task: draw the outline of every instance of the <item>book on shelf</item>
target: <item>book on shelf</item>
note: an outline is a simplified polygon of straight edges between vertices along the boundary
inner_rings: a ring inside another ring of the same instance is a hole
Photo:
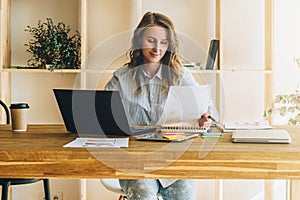
[[[207,57],[206,70],[213,70],[215,65],[216,57],[217,59],[217,54],[219,50],[219,40],[214,39],[212,40],[211,40],[209,48],[208,56]]]

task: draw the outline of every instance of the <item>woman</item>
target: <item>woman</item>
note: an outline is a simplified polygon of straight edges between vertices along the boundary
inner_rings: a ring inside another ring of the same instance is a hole
[[[164,15],[157,13],[147,12],[143,17],[134,32],[132,42],[132,46],[129,52],[130,62],[115,72],[113,77],[106,85],[106,90],[118,90],[121,92],[125,106],[129,115],[131,124],[146,125],[155,125],[162,113],[167,96],[169,87],[173,85],[188,86],[197,84],[191,73],[188,69],[183,67],[178,52],[178,41],[172,21]],[[196,186],[195,181],[191,180],[120,180],[120,185],[130,200],[157,200],[157,193],[161,194],[163,199],[182,200],[190,200],[195,199],[196,193]],[[208,127],[212,124],[208,117],[211,111],[208,111],[199,118],[199,125]]]

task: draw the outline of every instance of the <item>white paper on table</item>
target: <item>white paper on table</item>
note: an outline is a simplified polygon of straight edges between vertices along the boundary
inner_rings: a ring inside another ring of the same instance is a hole
[[[267,120],[262,120],[264,121],[248,122],[224,122],[224,128],[227,129],[231,130],[242,129],[254,130],[265,129],[272,129],[272,127]]]
[[[115,148],[128,147],[129,139],[130,138],[76,138],[76,139],[69,143],[63,146],[63,147],[84,148]]]
[[[208,111],[208,108],[211,101],[211,97],[210,88],[208,85],[201,85],[197,84],[192,86],[172,86],[170,87],[165,106],[162,115],[157,124],[159,125],[170,124],[174,124],[183,126],[186,125],[192,125],[194,126],[198,124],[198,120],[201,116],[203,114]]]

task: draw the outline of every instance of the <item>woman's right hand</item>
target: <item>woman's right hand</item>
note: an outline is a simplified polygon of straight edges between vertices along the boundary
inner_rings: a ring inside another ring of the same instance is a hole
[[[204,127],[209,128],[212,124],[212,120],[208,117],[211,115],[210,111],[206,111],[208,112],[204,113],[198,121],[200,127]]]

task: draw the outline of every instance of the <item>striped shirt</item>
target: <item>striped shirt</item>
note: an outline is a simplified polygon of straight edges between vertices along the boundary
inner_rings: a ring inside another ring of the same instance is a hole
[[[167,97],[167,93],[163,85],[162,66],[161,66],[156,74],[152,77],[148,76],[144,71],[143,68],[137,69],[143,72],[138,74],[140,81],[140,93],[138,94],[135,93],[137,87],[135,83],[134,76],[135,72],[126,65],[115,71],[111,80],[107,84],[105,88],[107,90],[116,90],[120,91],[124,105],[129,121],[130,125],[155,125],[159,119],[162,114]],[[198,84],[195,80],[191,73],[189,69],[182,67],[182,75],[176,84],[179,86],[190,86]],[[159,180],[163,187],[167,187],[176,181],[175,179],[159,179]]]
[[[134,78],[135,70],[130,69],[128,65],[126,65],[115,71],[111,80],[107,84],[105,88],[107,90],[116,90],[120,91],[126,111],[128,115],[129,123],[132,125],[155,125],[159,119],[162,114],[167,97],[167,93],[163,85],[162,66],[161,66],[156,74],[152,77],[148,76],[144,71],[142,67],[137,70],[142,70],[142,73],[137,73],[137,76],[139,76],[140,82],[140,93],[136,94],[137,88]],[[195,80],[189,69],[182,67],[182,76],[178,79],[177,85],[182,86],[190,86],[198,84]]]

